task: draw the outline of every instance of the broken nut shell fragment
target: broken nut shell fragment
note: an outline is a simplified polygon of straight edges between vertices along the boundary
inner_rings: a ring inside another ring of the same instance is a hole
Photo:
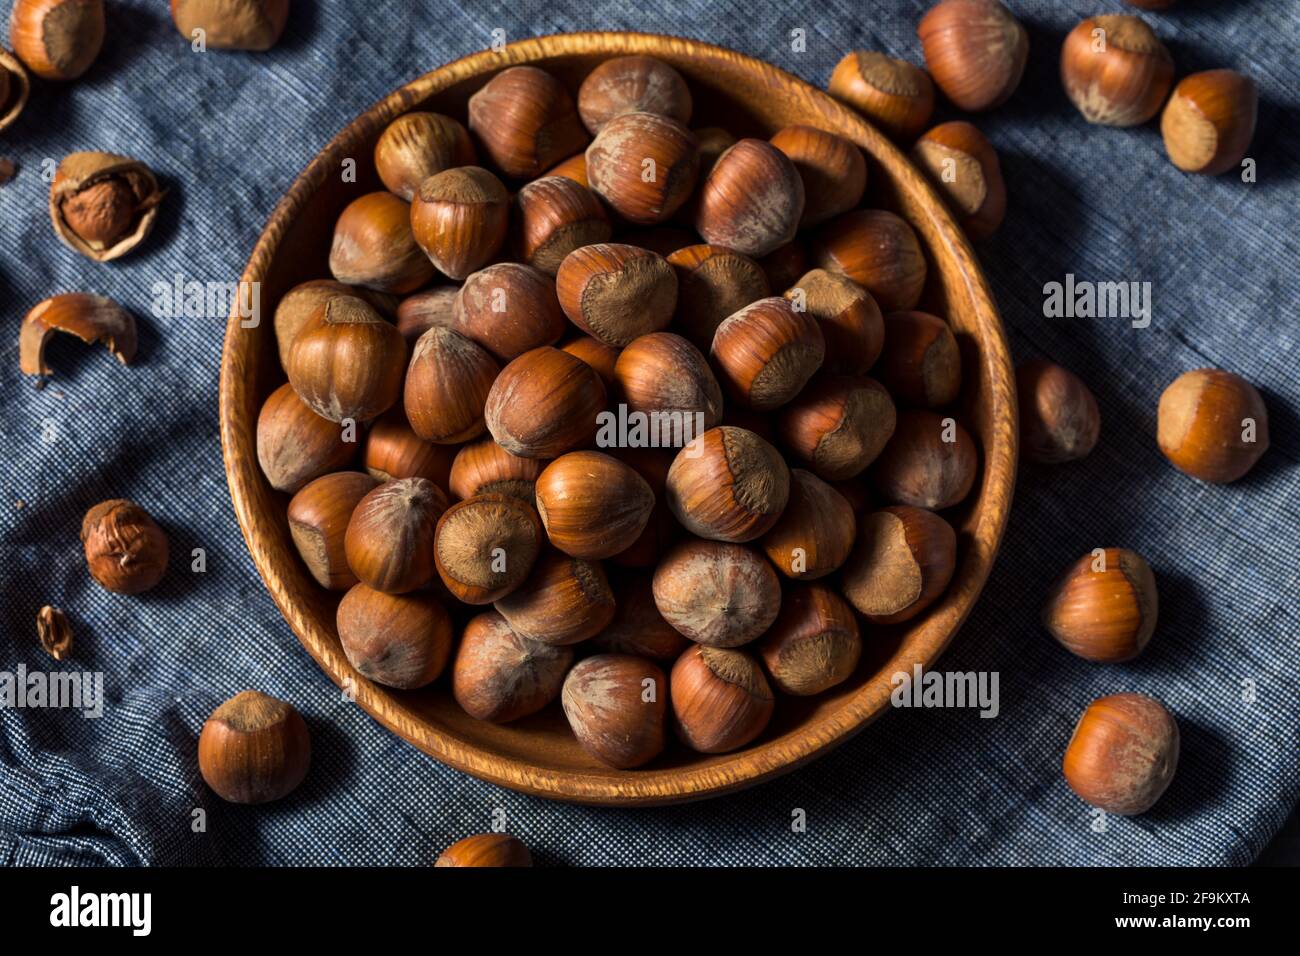
[[[87,343],[101,342],[123,364],[129,364],[136,354],[137,330],[133,316],[116,303],[105,297],[84,293],[64,293],[42,301],[30,310],[24,319],[20,332],[19,352],[21,372],[28,375],[48,376],[53,373],[44,360],[44,348],[49,337],[56,331],[70,333]]]
[[[68,657],[71,650],[73,637],[70,625],[64,611],[47,605],[42,607],[38,613],[36,623],[39,641],[43,649],[57,661],[61,661]]]
[[[16,121],[26,105],[30,91],[30,80],[26,70],[18,59],[7,51],[0,49],[0,131],[4,130]]]
[[[63,242],[75,251],[95,261],[110,261],[129,253],[147,237],[157,217],[158,206],[164,194],[152,172],[141,163],[126,157],[100,152],[70,153],[59,165],[49,194],[49,208],[54,231]]]

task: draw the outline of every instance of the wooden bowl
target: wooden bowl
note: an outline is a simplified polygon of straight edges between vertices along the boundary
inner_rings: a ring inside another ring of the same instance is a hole
[[[337,685],[355,687],[356,701],[382,724],[444,763],[502,786],[536,795],[592,804],[653,805],[697,799],[741,789],[795,768],[851,737],[890,706],[891,674],[933,664],[973,607],[997,554],[1013,491],[1017,446],[1017,425],[1012,366],[996,307],[970,246],[933,190],[899,150],[862,118],[817,89],[764,62],[704,43],[664,36],[621,33],[587,33],[530,39],[461,59],[405,85],[362,114],[320,152],[277,205],[248,262],[242,281],[260,283],[262,321],[250,328],[234,313],[229,322],[221,368],[220,417],[226,468],[234,506],[253,558],[272,596],[302,644]],[[963,508],[948,515],[958,529],[960,550],[954,579],[940,602],[907,625],[869,630],[862,662],[853,678],[817,698],[780,698],[772,726],[752,745],[736,753],[708,756],[675,745],[644,769],[618,772],[599,765],[577,746],[557,705],[505,727],[477,721],[462,712],[451,696],[447,675],[422,691],[399,692],[371,683],[349,666],[335,633],[336,594],[326,593],[310,578],[292,546],[286,519],[287,496],[273,491],[260,472],[255,453],[255,423],[262,400],[282,381],[270,315],[280,295],[300,281],[328,276],[327,257],[335,218],[351,198],[380,187],[370,159],[377,136],[393,118],[417,107],[465,117],[467,99],[494,74],[511,65],[534,64],[553,72],[575,92],[583,76],[602,60],[623,54],[652,54],[670,63],[686,77],[696,98],[692,126],[722,125],[736,133],[766,137],[795,122],[818,125],[854,140],[869,159],[872,204],[886,204],[911,222],[926,249],[932,271],[923,307],[946,316],[963,347],[966,376],[961,415],[983,449],[981,476]],[[341,171],[347,158],[356,158],[358,183],[344,183]]]

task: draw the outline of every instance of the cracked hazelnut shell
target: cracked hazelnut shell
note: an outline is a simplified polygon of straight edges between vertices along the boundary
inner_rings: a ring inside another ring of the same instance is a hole
[[[114,260],[128,253],[142,243],[154,226],[163,194],[153,173],[140,162],[120,155],[97,152],[77,152],[68,155],[59,164],[49,192],[49,209],[54,231],[65,245],[93,261],[102,262]]]

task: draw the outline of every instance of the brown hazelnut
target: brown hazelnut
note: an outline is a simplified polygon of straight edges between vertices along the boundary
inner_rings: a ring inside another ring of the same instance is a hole
[[[611,557],[633,544],[645,528],[655,501],[654,494],[643,478],[629,466],[603,453],[592,451],[577,451],[562,455],[549,464],[536,481],[536,506],[552,545],[571,556],[593,560]]]
[[[124,594],[137,594],[153,588],[165,575],[169,556],[168,540],[165,534],[144,509],[132,502],[124,499],[113,499],[99,503],[88,510],[83,519],[80,535],[88,568],[92,577],[107,590]]]
[[[766,274],[756,261],[747,256],[722,247],[705,244],[695,244],[673,251],[667,258],[678,278],[677,310],[675,322],[689,339],[701,348],[708,348],[718,327],[726,318],[752,303],[770,295]]]
[[[1157,700],[1140,694],[1125,693],[1103,697],[1092,702],[1077,723],[1063,759],[1063,773],[1071,789],[1086,802],[1107,812],[1125,816],[1141,814],[1150,809],[1164,793],[1176,773],[1180,746],[1180,736],[1177,722]]]
[[[653,593],[652,576],[645,572],[635,572],[618,581],[614,586],[616,608],[613,619],[603,631],[591,640],[591,646],[599,652],[609,654],[626,654],[669,663],[675,660],[688,645],[689,641],[664,618],[657,608]]]
[[[556,289],[561,307],[570,320],[583,331],[612,346],[623,347],[639,336],[664,329],[671,323],[677,300],[677,278],[673,269],[660,254],[630,245],[603,243],[574,250],[562,262],[556,275]]]
[[[437,598],[427,594],[391,595],[358,583],[344,595],[337,609],[336,623],[340,642],[350,664],[365,677],[380,684],[399,689],[413,689],[426,686],[441,674],[449,658],[453,640],[451,618]]]
[[[435,867],[532,867],[532,859],[528,848],[515,837],[502,833],[489,833],[468,837],[454,844],[442,853],[435,863]]]
[[[56,331],[74,335],[85,343],[101,342],[118,361],[125,365],[134,359],[137,346],[137,329],[134,317],[117,303],[105,297],[82,293],[62,293],[41,301],[24,316],[19,334],[19,362],[21,371],[26,375],[49,376],[52,372],[45,359],[45,347]]]
[[[564,714],[580,745],[600,762],[618,769],[630,769],[645,764],[664,749],[668,685],[663,671],[655,664],[642,658],[617,654],[598,654],[579,661],[565,678],[561,698]]]
[[[816,320],[821,329],[825,343],[824,370],[851,375],[863,375],[874,365],[884,344],[884,324],[879,307],[868,292],[848,277],[821,269],[814,269],[801,276],[796,284],[785,291],[785,297],[797,312],[806,312]]]
[[[903,404],[925,408],[941,407],[954,401],[960,392],[962,381],[961,357],[957,343],[950,327],[943,319],[925,312],[909,311],[886,314],[884,321],[884,346],[877,370],[878,376],[889,392]]]
[[[519,254],[524,261],[547,275],[554,276],[565,257],[576,248],[608,241],[612,235],[612,228],[598,198],[590,190],[570,179],[560,176],[548,176],[529,183],[520,189],[516,197],[516,217],[515,232],[518,238]]]
[[[303,718],[290,704],[256,691],[248,690],[233,697],[214,710],[202,728],[198,744],[198,765],[205,782],[224,801],[242,804],[260,804],[278,800],[296,789],[305,777],[310,766],[311,748],[309,731]]]
[[[478,271],[467,278],[453,306],[453,328],[486,349],[502,362],[507,362],[532,349],[554,344],[565,332],[567,325],[558,300],[554,281],[536,268],[518,263],[498,263]]]
[[[488,395],[499,372],[499,366],[490,354],[470,339],[451,329],[433,327],[424,333],[414,346],[405,382],[403,403],[406,416],[414,432],[425,440],[441,444],[457,444],[477,437],[485,430],[484,409]]]
[[[382,315],[392,316],[398,308],[398,297],[355,286],[350,286],[332,279],[318,279],[300,283],[285,294],[276,305],[273,322],[281,368],[287,369],[293,341],[301,331],[319,317],[319,311],[326,301],[338,295],[347,295],[363,299]],[[410,339],[412,344],[417,335]]]
[[[648,56],[625,56],[611,59],[599,64],[584,80],[578,92],[578,110],[586,127],[594,136],[613,118],[627,113],[641,112],[667,116],[684,124],[689,122],[692,110],[692,97],[685,81],[675,69],[662,61]]]
[[[85,73],[99,54],[105,35],[105,18],[102,0],[15,0],[11,13],[10,42],[15,53],[32,73],[46,80],[73,80]]]
[[[308,571],[321,587],[335,591],[346,591],[359,580],[348,565],[345,549],[345,536],[351,516],[357,505],[377,484],[374,478],[364,473],[345,471],[323,476],[307,484],[294,495],[288,506],[287,517],[292,540]]]
[[[781,410],[776,419],[776,432],[782,442],[810,465],[812,471],[825,480],[843,480],[860,474],[875,460],[891,437],[896,425],[896,413],[890,394],[874,379],[822,374],[814,379],[795,400]]]
[[[1249,78],[1230,70],[1222,69],[1196,73],[1183,78],[1174,89],[1161,117],[1161,130],[1165,148],[1171,162],[1184,172],[1217,175],[1241,165],[1254,135],[1258,109],[1258,93],[1255,83]]]
[[[856,532],[856,517],[852,505],[839,491],[810,472],[802,469],[791,469],[789,500],[779,520],[760,542],[769,560],[784,576],[798,580],[811,580],[824,577],[839,568],[846,560],[852,548]]]
[[[274,391],[266,400],[259,413],[256,429],[257,454],[260,467],[272,487],[277,490],[293,493],[312,480],[324,474],[342,469],[348,465],[356,451],[356,444],[344,440],[343,429],[337,424],[314,413],[298,396],[291,385],[286,383]]]
[[[586,170],[586,151],[578,153],[559,163],[544,173],[544,177],[561,177],[569,179],[585,188],[590,188],[589,182]]]
[[[759,259],[759,264],[767,276],[769,288],[775,292],[791,287],[809,269],[809,256],[802,243],[797,240],[780,247]]]
[[[393,409],[372,425],[365,437],[362,452],[362,462],[366,471],[379,481],[407,478],[425,478],[444,489],[448,488],[450,469],[458,449],[424,440],[415,433],[400,410]]]
[[[591,442],[597,431],[597,417],[606,405],[605,388],[598,374],[582,360],[553,347],[542,347],[525,353],[507,364],[497,377],[488,396],[485,411],[487,427],[496,441],[512,454],[530,458],[553,458]]]
[[[913,148],[911,156],[956,213],[961,226],[972,239],[983,239],[995,233],[1004,219],[1007,201],[1005,184],[996,151],[979,130],[970,123],[956,121],[939,125],[925,133]]]
[[[701,186],[695,218],[696,229],[708,243],[725,247],[750,256],[763,256],[794,239],[805,209],[804,185],[795,163],[775,145],[758,139],[741,139],[720,156]]]
[[[927,411],[911,410],[898,413],[894,434],[875,462],[873,473],[875,485],[886,501],[934,510],[952,507],[965,499],[973,486],[978,465],[976,446],[968,432],[954,419]]]
[[[413,347],[422,334],[432,327],[454,328],[454,304],[462,286],[445,285],[414,294],[402,299],[396,310],[396,324],[408,345]]]
[[[1267,450],[1270,442],[1268,412],[1258,391],[1244,379],[1230,372],[1207,368],[1185,372],[1165,389],[1159,401],[1157,439],[1161,451],[1176,468],[1206,482],[1227,483],[1243,477]]]
[[[824,339],[817,321],[805,313],[796,312],[788,301],[779,297],[769,297],[755,302],[724,320],[717,329],[709,353],[718,370],[721,383],[731,397],[744,406],[757,411],[772,410],[792,400],[820,367],[824,358]]]
[[[438,113],[416,111],[400,116],[388,125],[378,139],[374,152],[374,162],[379,177],[388,190],[409,203],[413,200],[421,184],[429,178],[452,168],[474,166],[477,156],[467,130],[459,121]]]
[[[946,589],[954,573],[956,557],[956,535],[954,529],[942,518],[927,510],[909,506],[894,506],[862,516],[858,523],[857,538],[852,552],[843,568],[841,578],[843,595],[870,621],[881,624],[893,624],[909,620],[931,605]]]
[[[669,220],[687,200],[694,189],[698,173],[698,145],[687,127],[674,119],[647,112],[621,114],[605,124],[586,151],[586,166],[591,188],[609,203],[620,216],[633,223],[656,224]]]
[[[608,392],[616,384],[615,373],[617,360],[620,354],[620,349],[602,342],[592,336],[579,335],[560,345],[561,350],[582,360],[598,373]]]
[[[333,422],[349,419],[368,421],[377,417],[396,403],[401,396],[407,349],[400,332],[360,298],[338,295],[327,300],[294,340],[286,369],[289,380],[301,399],[317,414]]]
[[[730,426],[721,426],[706,432],[677,454],[670,469],[665,489],[665,497],[672,512],[686,529],[703,538],[731,542],[746,542],[760,537],[773,527],[786,505],[789,493],[789,470],[778,451],[753,432]]]
[[[779,691],[796,696],[809,696],[818,694],[846,680],[854,671],[861,655],[862,645],[858,624],[851,608],[833,589],[819,584],[801,584],[787,590],[782,601],[781,613],[756,648],[773,683]]]
[[[618,357],[615,372],[620,394],[631,411],[645,413],[655,429],[654,442],[663,447],[679,447],[721,422],[723,406],[721,390],[704,356],[683,337],[667,332],[658,332],[639,337],[626,346]]]
[[[534,482],[545,466],[546,461],[516,456],[505,450],[489,436],[461,447],[452,463],[448,486],[453,496],[460,499],[489,494],[508,494],[532,504],[534,500]]]
[[[67,155],[60,163],[50,187],[49,210],[55,233],[65,245],[87,258],[100,262],[115,260],[131,251],[143,242],[155,224],[159,205],[164,195],[153,173],[141,163],[123,156],[98,152],[78,152]],[[71,6],[75,0],[64,0],[64,5]]]
[[[503,184],[489,171],[476,166],[462,166],[437,173],[421,181],[416,188],[409,209],[410,231],[414,241],[437,269],[452,279],[462,280],[491,261],[505,241],[509,226],[509,196]]]
[[[453,664],[452,689],[457,703],[472,717],[494,723],[506,723],[536,712],[558,697],[566,674],[573,663],[574,653],[572,647],[552,645],[522,637],[514,632],[499,612],[489,611],[472,618],[466,626]]]
[[[1095,446],[1100,433],[1100,413],[1093,394],[1079,377],[1058,365],[1036,358],[1020,366],[1016,372],[1020,426],[1021,450],[1025,458],[1038,463],[1053,464],[1076,460],[1087,456]]]
[[[434,265],[417,243],[412,230],[410,204],[388,192],[374,192],[359,197],[344,208],[336,223],[329,258],[330,272],[337,281],[399,295],[412,292],[428,283],[435,275]]]
[[[414,590],[427,584],[434,576],[434,541],[437,522],[447,507],[446,495],[435,485],[422,477],[385,482],[366,494],[356,506],[348,523],[344,543],[348,565],[359,580],[377,590],[397,594]]]
[[[289,0],[170,0],[172,18],[179,32],[189,40],[194,41],[196,31],[202,31],[204,44],[206,48],[264,51],[274,46],[283,32],[289,13]]]
[[[737,749],[751,742],[765,729],[775,708],[774,696],[758,662],[745,651],[696,645],[683,652],[673,667],[670,679],[672,708],[679,737],[692,749],[705,753],[723,753]]]
[[[1068,34],[1062,47],[1060,65],[1062,83],[1069,98],[1089,123],[1126,127],[1144,123],[1156,114],[1165,101],[1172,83],[1174,68],[1172,57],[1148,25],[1136,16],[1113,14],[1085,18]]]
[[[544,170],[581,149],[588,140],[571,97],[562,84],[543,70],[530,66],[517,66],[504,69],[468,100],[469,127],[478,137],[496,166],[512,177],[530,179],[540,176]]]
[[[694,539],[681,542],[666,555],[654,573],[653,593],[656,606],[666,621],[687,638],[697,643],[717,647],[734,647],[749,643],[764,633],[776,618],[781,606],[781,586],[775,571],[760,553],[742,545]]]
[[[943,0],[926,12],[917,29],[930,75],[948,98],[961,109],[968,111],[986,110],[1005,102],[1019,85],[1027,62],[1029,34],[1003,5],[995,0]]]
[[[1042,611],[1042,622],[1056,640],[1075,655],[1094,662],[1111,663],[1127,661],[1139,655],[1151,639],[1158,617],[1158,595],[1155,578],[1147,562],[1139,555],[1127,549],[1107,548],[1094,551],[1075,562],[1054,585]]]
[[[544,532],[536,510],[528,503],[511,495],[489,494],[465,499],[449,507],[438,521],[434,549],[434,560],[439,577],[455,597],[468,604],[479,605],[492,603],[520,586],[528,576],[542,547]]]
[[[572,557],[558,551],[545,551],[537,560],[528,579],[511,593],[495,602],[495,607],[519,636],[555,645],[575,644],[600,633],[612,620],[615,606],[613,593],[600,563]]]
[[[770,143],[787,156],[793,163],[803,184],[805,201],[803,213],[799,221],[800,229],[815,226],[855,207],[861,200],[867,183],[867,167],[862,153],[856,145],[844,137],[808,125],[792,125],[784,128],[771,137]]]
[[[839,216],[826,225],[818,235],[815,259],[819,267],[845,275],[869,292],[885,312],[909,310],[917,306],[924,288],[927,272],[926,261],[915,233],[906,222],[891,212],[880,210],[859,210]]]
[[[0,47],[0,132],[9,127],[18,119],[25,107],[30,93],[30,80],[26,71],[21,62],[6,50]],[[7,178],[12,177],[13,171],[11,162]]]
[[[828,88],[831,95],[849,104],[889,135],[903,142],[910,142],[927,124],[934,110],[934,87],[929,75],[922,69],[910,63],[872,51],[852,51],[844,56],[835,67]]]

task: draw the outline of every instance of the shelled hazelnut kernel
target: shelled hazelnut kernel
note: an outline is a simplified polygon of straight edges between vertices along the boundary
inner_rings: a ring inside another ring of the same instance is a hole
[[[914,308],[920,300],[927,274],[926,261],[914,231],[903,219],[886,210],[858,210],[841,215],[823,227],[816,239],[815,259],[817,266],[846,276],[867,290],[885,312],[902,311]]]
[[[609,345],[623,347],[639,336],[664,329],[671,323],[677,300],[677,279],[673,268],[657,253],[626,244],[602,243],[574,250],[562,262],[556,275],[556,289],[561,307],[570,320],[582,330]]]
[[[671,702],[677,734],[687,746],[701,753],[723,753],[738,749],[754,740],[766,727],[775,708],[774,696],[758,662],[744,651],[695,645],[684,652],[674,665],[670,676]]]
[[[456,444],[478,437],[485,429],[484,408],[490,390],[499,372],[499,366],[488,352],[463,335],[449,329],[434,327],[424,333],[414,346],[405,381],[403,403],[406,416],[414,432],[425,440],[441,444]]]
[[[262,472],[274,489],[294,493],[308,482],[324,474],[345,468],[356,452],[356,444],[344,440],[343,431],[338,424],[315,414],[298,396],[290,384],[284,383],[267,398],[259,412],[256,429],[257,456]]]
[[[975,443],[969,434],[955,419],[927,411],[911,410],[899,413],[894,434],[875,462],[873,473],[876,488],[888,502],[935,510],[952,507],[965,499],[973,486],[978,464]]]
[[[692,437],[720,424],[723,408],[722,392],[705,357],[683,337],[669,332],[656,332],[636,338],[622,350],[614,367],[620,395],[631,411],[676,416],[675,420],[682,423],[675,434],[657,428],[656,439],[663,444],[682,445]]]
[[[852,51],[844,56],[835,67],[828,88],[831,95],[849,104],[892,137],[903,142],[911,142],[928,122],[934,110],[934,87],[929,75],[923,69],[905,61],[871,51]]]
[[[511,177],[527,179],[535,178],[552,165],[582,149],[588,139],[571,96],[562,84],[547,72],[533,66],[515,66],[503,70],[470,98],[468,104],[468,127],[476,134],[495,165]]]
[[[519,636],[555,645],[576,644],[601,632],[612,620],[615,606],[613,593],[600,563],[572,557],[556,550],[544,550],[535,563],[531,573],[522,586],[495,602],[495,607]]]
[[[475,605],[489,604],[505,596],[523,583],[530,573],[544,542],[544,531],[536,510],[526,501],[505,494],[488,494],[468,498],[451,505],[439,518],[435,533],[433,556],[437,573],[452,595],[464,603]]]
[[[577,451],[562,455],[549,464],[536,481],[536,506],[552,546],[574,557],[596,560],[610,557],[624,550],[637,540],[644,529],[655,503],[654,493],[644,479],[629,466],[608,455],[593,451]]]
[[[1161,116],[1161,131],[1167,155],[1174,165],[1184,172],[1217,175],[1239,166],[1246,154],[1254,134],[1258,109],[1258,93],[1255,83],[1249,78],[1230,70],[1220,69],[1191,74],[1179,81]]]
[[[363,676],[382,685],[399,689],[413,689],[426,686],[442,673],[450,655],[453,640],[451,619],[439,599],[427,594],[388,594],[358,583],[346,593],[338,605],[336,619],[339,639],[349,663]]]
[[[344,591],[356,584],[358,579],[348,565],[345,550],[345,536],[351,516],[357,505],[378,483],[370,475],[358,472],[344,471],[325,475],[307,484],[295,494],[288,505],[287,516],[292,540],[308,571],[320,586],[329,590]]]
[[[609,241],[613,231],[599,199],[590,190],[570,179],[560,176],[548,176],[526,184],[516,195],[515,232],[521,257],[528,264],[550,276],[554,276],[565,257],[576,248]]]
[[[509,228],[509,196],[503,184],[490,171],[474,166],[462,166],[436,173],[421,181],[415,189],[409,208],[410,228],[414,241],[437,269],[451,279],[462,280],[491,261],[505,241]]]
[[[943,0],[926,12],[917,29],[930,75],[948,98],[962,110],[979,111],[994,107],[1006,101],[1019,85],[1026,65],[1028,53],[1028,35],[1026,30],[1003,5],[995,0]]]
[[[1078,559],[1056,582],[1043,608],[1042,617],[1044,625],[1058,642],[1077,656],[1096,662],[1111,663],[1130,660],[1139,655],[1151,639],[1158,618],[1158,595],[1155,578],[1147,562],[1139,555],[1127,549],[1108,548],[1095,551]]]
[[[570,727],[583,748],[603,764],[619,769],[628,769],[643,765],[661,752],[665,746],[668,685],[664,672],[648,659],[619,654],[598,654],[579,661],[566,675],[561,694],[562,706]]]
[[[318,279],[300,283],[282,296],[276,306],[273,323],[281,367],[287,370],[292,343],[299,333],[316,318],[325,302],[337,295],[347,295],[363,299],[382,315],[392,315],[399,305],[397,297],[354,286],[350,286],[332,279]]]
[[[359,580],[377,590],[395,594],[416,590],[434,578],[434,543],[437,521],[447,507],[446,495],[435,485],[422,477],[385,482],[367,493],[356,506],[349,520],[344,541],[347,564]]]
[[[34,75],[47,80],[70,80],[78,78],[88,70],[100,52],[106,29],[103,0],[15,0],[10,18],[10,42],[16,55]]]
[[[333,422],[346,420],[367,421],[378,417],[400,398],[407,350],[400,332],[360,298],[338,295],[327,300],[301,330],[291,347],[286,371],[290,382],[300,398],[317,414]]]
[[[609,203],[620,216],[633,223],[651,225],[668,221],[688,199],[694,190],[698,173],[698,144],[689,129],[677,120],[647,112],[621,114],[605,124],[586,151],[586,169],[591,188]]]
[[[794,398],[821,366],[824,358],[824,339],[817,321],[805,313],[797,312],[786,299],[770,297],[755,302],[724,320],[715,333],[709,354],[718,370],[721,383],[731,397],[744,406],[757,411],[767,411],[780,407]]]
[[[336,222],[329,258],[330,272],[337,281],[400,295],[413,292],[435,278],[434,264],[417,243],[412,228],[411,205],[387,191],[366,194],[349,203]]]
[[[954,573],[956,557],[956,535],[954,529],[942,518],[924,509],[908,506],[893,506],[860,517],[854,548],[843,568],[841,578],[843,594],[869,621],[881,624],[893,624],[909,620],[931,605],[946,589]]]
[[[782,246],[757,260],[767,277],[769,287],[773,292],[790,288],[809,268],[809,255],[803,244],[798,239]]]
[[[884,325],[881,310],[870,293],[846,276],[821,269],[814,269],[802,275],[783,295],[796,311],[806,312],[816,320],[821,329],[825,343],[824,370],[851,375],[863,375],[876,363],[884,343]]]
[[[867,182],[866,160],[856,145],[844,137],[812,126],[793,125],[782,128],[769,141],[793,162],[802,182],[805,200],[804,210],[799,222],[799,228],[810,228],[853,208],[861,201]]]
[[[1183,373],[1163,391],[1158,408],[1157,441],[1161,451],[1174,466],[1185,473],[1207,482],[1226,483],[1238,480],[1251,470],[1270,445],[1268,411],[1259,392],[1246,380],[1235,374],[1221,370],[1205,368]]]
[[[843,480],[860,474],[877,458],[893,434],[896,426],[896,412],[890,394],[874,379],[834,375],[820,375],[809,384],[795,400],[781,409],[776,419],[776,433],[783,444],[808,463],[814,473],[826,480]]]
[[[656,606],[665,620],[683,635],[696,643],[719,647],[734,647],[749,643],[764,633],[776,618],[781,606],[781,586],[775,571],[760,553],[743,545],[693,539],[678,543],[663,559],[653,576],[653,593]]]
[[[454,844],[442,853],[435,863],[434,867],[532,867],[532,859],[528,848],[515,837],[502,833],[485,833],[466,838]]]
[[[925,312],[910,311],[890,313],[884,317],[885,341],[877,371],[882,382],[901,403],[924,408],[934,408],[947,405],[956,399],[961,389],[962,375],[960,351],[951,329],[943,319]]]
[[[574,658],[573,648],[534,641],[516,634],[497,611],[488,611],[471,619],[466,626],[456,653],[452,671],[452,690],[457,703],[472,717],[494,723],[506,723],[536,712],[557,698]]]
[[[147,238],[156,220],[164,194],[153,173],[143,164],[126,156],[90,151],[71,153],[60,162],[50,186],[48,206],[53,229],[60,241],[83,256],[97,262],[112,261],[132,251]]]
[[[101,502],[88,510],[83,518],[80,536],[89,573],[98,583],[109,591],[125,594],[137,594],[150,589],[160,582],[168,565],[169,549],[167,536],[147,512],[137,504],[125,499],[113,499]]]
[[[1086,457],[1095,446],[1100,432],[1100,413],[1093,394],[1079,377],[1058,365],[1041,359],[1035,359],[1021,365],[1016,372],[1022,454],[1031,461],[1048,464],[1062,463]]]
[[[781,613],[756,648],[771,680],[778,690],[794,696],[808,696],[818,694],[846,680],[854,671],[861,655],[862,645],[858,624],[851,608],[832,588],[818,584],[801,584],[789,589],[783,599]]]
[[[444,490],[448,487],[451,466],[457,451],[455,447],[433,443],[420,438],[410,426],[401,410],[393,409],[375,422],[367,432],[362,447],[362,464],[368,474],[380,481],[416,477],[428,479]]]
[[[477,156],[467,130],[458,120],[438,113],[415,111],[400,116],[388,125],[378,139],[374,152],[374,162],[379,177],[388,190],[408,202],[412,201],[421,184],[431,177],[455,167],[470,167],[476,164]]]
[[[552,279],[537,269],[520,263],[497,263],[472,274],[466,279],[454,301],[451,327],[487,350],[500,361],[508,362],[528,351],[557,342],[567,328]]]
[[[185,0],[171,0],[172,17],[179,33],[192,43],[196,38],[196,32],[202,31],[202,38],[206,48],[256,51],[265,51],[274,46],[283,32],[289,14],[289,0]]]
[[[789,471],[779,452],[759,436],[747,430],[730,426],[721,426],[707,431],[678,453],[669,471],[664,495],[674,515],[687,530],[703,538],[731,542],[747,542],[762,536],[775,524],[786,505],[789,493]]]
[[[791,468],[789,500],[778,522],[761,540],[761,545],[771,563],[785,576],[797,580],[810,580],[824,577],[839,568],[847,558],[853,546],[856,532],[856,518],[852,505],[840,492],[811,472]]]
[[[609,59],[598,65],[583,81],[578,92],[578,110],[586,127],[593,135],[598,134],[605,124],[616,117],[627,113],[642,112],[666,116],[684,124],[689,122],[692,111],[692,98],[687,84],[678,71],[660,59],[644,56],[623,56]]]
[[[561,344],[561,350],[582,360],[597,372],[608,392],[616,385],[615,371],[618,358],[621,352],[619,348],[604,343],[592,336],[586,335],[579,335]]]
[[[1092,702],[1077,723],[1063,759],[1063,773],[1071,789],[1086,802],[1107,812],[1125,816],[1145,813],[1160,799],[1175,775],[1179,758],[1180,736],[1177,722],[1159,702],[1146,695],[1127,693],[1102,697]]]
[[[1145,123],[1159,111],[1169,92],[1174,72],[1173,58],[1149,26],[1136,16],[1113,14],[1085,18],[1068,34],[1062,47],[1060,65],[1062,83],[1069,98],[1087,121],[1095,124],[1126,127]]]
[[[1007,196],[998,156],[988,139],[972,124],[962,121],[954,121],[937,126],[926,132],[914,145],[911,156],[956,213],[963,228],[972,239],[984,239],[996,232],[1005,217]]]
[[[697,231],[708,243],[725,247],[749,256],[763,256],[794,239],[805,209],[804,185],[798,169],[787,155],[771,143],[756,139],[741,139],[720,156],[700,188],[694,220]]]
[[[497,377],[488,395],[485,412],[487,426],[496,442],[512,454],[530,458],[552,458],[591,442],[597,431],[596,417],[606,406],[605,388],[598,374],[582,360],[553,347],[542,347],[525,353],[507,364]]]
[[[677,250],[668,255],[667,260],[677,274],[678,286],[677,310],[674,320],[684,335],[701,348],[708,348],[719,325],[728,317],[751,303],[769,296],[769,288],[766,275],[756,261],[747,256],[722,247],[705,244],[693,244]]]
[[[614,583],[615,613],[609,625],[591,640],[591,646],[602,654],[626,654],[671,663],[687,648],[689,641],[664,618],[657,608],[653,594],[652,577],[648,572],[636,572],[626,575]]]
[[[519,457],[505,450],[489,436],[464,446],[457,451],[451,467],[448,484],[451,494],[458,499],[467,499],[478,495],[504,494],[519,498],[531,504],[534,500],[534,483],[547,463],[542,460]]]
[[[310,765],[310,735],[304,719],[289,703],[249,689],[233,697],[214,710],[203,726],[198,743],[198,765],[205,782],[224,801],[241,804],[261,804],[280,799],[294,790],[304,780]]]

